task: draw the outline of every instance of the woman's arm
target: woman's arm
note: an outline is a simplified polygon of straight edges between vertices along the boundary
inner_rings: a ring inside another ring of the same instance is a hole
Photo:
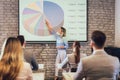
[[[51,35],[52,33],[55,37],[56,38],[60,37],[59,36],[53,28],[53,27],[47,19],[45,19],[46,25]]]
[[[33,68],[31,69],[34,70],[38,70],[38,64],[35,58],[35,56],[32,52],[31,60],[31,64]]]
[[[52,33],[53,29],[52,26],[48,20],[46,19],[45,18],[46,25],[50,33],[51,31]]]
[[[63,62],[57,65],[58,69],[62,69],[62,67],[68,63],[68,57],[66,57]]]

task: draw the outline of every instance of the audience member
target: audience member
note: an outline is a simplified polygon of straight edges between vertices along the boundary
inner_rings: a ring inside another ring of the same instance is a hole
[[[118,57],[120,63],[120,48],[119,47],[107,46],[109,47],[105,47],[104,50],[110,55]]]
[[[93,54],[89,56],[82,59],[81,60],[78,66],[77,72],[76,72],[74,76],[74,80],[83,80],[81,79],[85,78],[85,80],[117,80],[119,73],[119,68],[120,66],[118,58],[116,57],[111,56],[107,54],[104,50],[104,45],[106,40],[106,36],[103,32],[99,31],[95,31],[92,33],[90,45],[93,49]]]
[[[35,58],[35,55],[31,52],[29,53],[24,53],[24,57],[27,62],[30,63],[32,70],[38,70],[38,64]],[[16,37],[20,40],[21,44],[22,47],[25,48],[25,39],[23,35],[19,35]]]
[[[80,43],[79,41],[75,41],[73,44],[73,50],[72,54],[68,54],[64,61],[62,63],[58,64],[58,68],[60,68],[61,69],[64,65],[68,63],[69,65],[69,71],[72,72],[76,72],[77,67],[80,60],[82,58],[86,56],[85,54],[80,54],[80,46],[81,48]]]
[[[2,51],[0,57],[1,55],[0,60],[0,80],[33,80],[32,75],[32,71],[29,64],[25,62],[24,63],[23,54],[22,48],[20,42],[17,38],[11,37],[9,37],[5,42],[2,48]]]
[[[55,67],[55,79],[53,80],[57,80],[58,76],[59,69],[57,68],[57,64],[61,63],[66,57],[67,55],[66,54],[66,50],[68,47],[68,43],[66,39],[64,38],[66,35],[66,29],[64,27],[60,27],[57,31],[57,33],[53,28],[53,26],[47,21],[49,20],[46,20],[46,24],[50,33],[54,35],[56,39],[56,46],[58,53],[56,58]],[[66,67],[66,66],[67,65],[63,66]]]

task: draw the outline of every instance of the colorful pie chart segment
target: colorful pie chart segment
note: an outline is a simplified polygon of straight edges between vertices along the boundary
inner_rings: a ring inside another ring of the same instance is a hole
[[[48,1],[44,1],[42,4],[39,0],[38,2],[34,2],[27,5],[26,8],[24,8],[22,15],[23,17],[22,22],[25,29],[25,30],[31,34],[38,36],[49,36],[50,34],[45,23],[45,18],[47,18],[52,25],[54,27],[52,28],[56,30],[60,27],[63,26],[64,20],[64,13],[61,7],[55,3]]]

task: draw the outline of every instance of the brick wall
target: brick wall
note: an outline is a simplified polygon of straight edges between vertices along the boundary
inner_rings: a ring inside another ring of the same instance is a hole
[[[83,42],[81,43],[83,47],[82,46],[81,52],[86,54],[89,55],[91,54],[91,50],[89,46],[90,36],[91,36],[91,32],[95,30],[100,30],[106,33],[107,37],[106,47],[107,46],[113,46],[114,44],[115,26],[114,18],[115,6],[115,0],[88,0],[88,40],[87,42]],[[2,45],[2,44],[5,38],[9,37],[10,36],[17,36],[18,34],[18,0],[0,0],[0,50]],[[36,60],[37,58],[38,63],[44,63],[45,65],[45,71],[46,79],[49,79],[53,77],[54,75],[54,65],[56,54],[57,53],[55,48],[55,44],[50,44],[44,43],[46,44],[27,44],[26,47],[26,51],[24,52],[31,52],[36,55]],[[68,53],[72,52],[71,51],[71,46],[68,50]]]
[[[120,5],[120,0],[116,0],[115,5],[115,45],[116,47],[120,47],[120,7],[119,9]]]

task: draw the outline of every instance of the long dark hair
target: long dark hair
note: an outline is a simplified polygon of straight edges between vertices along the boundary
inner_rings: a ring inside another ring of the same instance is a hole
[[[75,63],[78,64],[80,60],[80,42],[79,41],[75,41],[74,43],[75,51]]]

